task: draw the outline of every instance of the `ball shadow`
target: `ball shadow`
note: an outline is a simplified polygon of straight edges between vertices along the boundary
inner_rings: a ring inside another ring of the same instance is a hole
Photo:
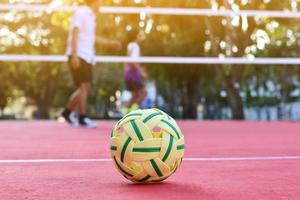
[[[121,191],[124,195],[128,194],[135,198],[144,199],[142,198],[151,199],[162,199],[162,197],[169,199],[187,199],[191,200],[202,199],[216,199],[214,192],[205,191],[201,186],[184,183],[180,183],[168,181],[160,183],[144,184],[137,184],[131,183],[116,185],[113,187],[118,187],[118,191]]]

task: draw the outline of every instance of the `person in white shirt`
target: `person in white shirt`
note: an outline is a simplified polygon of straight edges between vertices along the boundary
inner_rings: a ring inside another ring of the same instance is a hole
[[[142,67],[140,63],[129,63],[125,64],[124,76],[126,87],[131,93],[131,98],[127,105],[127,109],[126,107],[124,114],[133,111],[139,108],[147,95],[147,92],[145,88],[145,79],[147,79],[147,74],[143,67]],[[138,41],[138,30],[132,30],[132,31],[128,33],[128,40],[129,42],[127,48],[127,52],[128,56],[135,58],[137,58],[141,56],[141,52],[140,47]]]
[[[75,13],[72,18],[67,44],[67,54],[69,58],[68,64],[73,77],[75,83],[77,87],[77,89],[72,95],[62,115],[69,124],[73,126],[77,126],[80,125],[89,128],[93,128],[97,125],[90,119],[86,115],[86,111],[88,95],[91,87],[92,75],[92,68],[95,63],[95,44],[102,45],[106,45],[116,49],[121,49],[121,44],[119,41],[111,40],[96,36],[96,13],[98,12],[102,2],[102,0],[85,0],[87,6],[80,7]],[[77,119],[74,116],[72,111],[78,107],[79,109],[79,125]]]

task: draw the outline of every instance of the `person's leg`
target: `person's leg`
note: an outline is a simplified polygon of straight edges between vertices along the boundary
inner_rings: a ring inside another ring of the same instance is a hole
[[[145,87],[142,87],[138,92],[137,99],[136,97],[136,102],[135,103],[140,106],[141,106],[142,102],[143,102],[147,95],[147,91],[146,91]]]
[[[73,111],[77,106],[79,102],[80,96],[80,89],[77,89],[71,96],[69,101],[67,105],[67,109],[70,111]]]
[[[73,111],[77,106],[79,102],[79,100],[80,90],[78,89],[72,94],[68,103],[62,114],[62,117],[71,125],[75,127],[78,126],[78,121],[75,116],[73,112],[72,114]]]
[[[127,109],[126,112],[129,112],[138,109],[141,105],[147,95],[147,92],[143,84],[141,84],[134,82],[127,82],[127,88],[129,88],[131,92],[131,98],[127,105]]]
[[[136,90],[132,90],[131,93],[131,98],[127,105],[128,109],[129,108],[135,103],[136,103],[137,98],[138,94],[137,96],[137,91]]]
[[[122,112],[123,115],[125,115],[129,113],[138,109],[139,109],[139,106],[136,104],[137,98],[138,97],[137,90],[133,90],[129,92],[131,92],[131,98],[129,102],[127,103],[126,107]]]
[[[85,117],[86,113],[87,105],[88,96],[91,88],[91,84],[88,82],[84,82],[86,83],[81,83],[79,91],[80,91],[79,94],[79,113],[81,117]]]
[[[66,121],[72,125],[76,124],[77,123],[74,115],[73,118],[71,115],[74,109],[78,106],[80,94],[80,86],[79,88],[80,83],[81,66],[78,68],[73,68],[71,65],[70,59],[69,57],[68,65],[74,81],[75,85],[78,86],[78,89],[75,91],[73,93],[70,97],[70,98],[62,114]]]
[[[95,128],[97,127],[96,123],[91,120],[91,119],[86,116],[86,112],[87,108],[88,97],[91,87],[91,83],[89,82],[85,82],[80,85],[80,89],[79,106],[79,113],[80,115],[79,120],[79,124],[84,127],[89,128]]]

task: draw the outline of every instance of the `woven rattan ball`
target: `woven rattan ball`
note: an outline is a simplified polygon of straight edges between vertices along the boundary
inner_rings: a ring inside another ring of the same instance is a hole
[[[171,176],[181,164],[184,153],[184,137],[175,120],[165,113],[157,109],[149,109],[145,110],[138,110],[130,113],[123,117],[115,126],[112,132],[111,139],[111,153],[116,167],[121,174],[128,179],[134,182],[143,183],[156,182],[160,182]]]

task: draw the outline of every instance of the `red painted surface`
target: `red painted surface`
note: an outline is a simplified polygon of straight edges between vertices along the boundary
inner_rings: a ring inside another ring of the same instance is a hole
[[[21,200],[25,199],[32,200],[58,200],[62,199],[83,200],[118,199],[122,200],[149,199],[269,199],[300,199],[300,160],[286,160],[268,161],[185,161],[179,170],[163,184],[149,185],[134,185],[122,178],[110,162],[96,163],[54,163],[32,164],[0,164],[0,200]],[[230,122],[192,122],[188,121],[179,123],[186,137],[186,157],[237,157],[260,156],[300,156],[300,123]],[[110,130],[115,122],[99,122],[99,128],[94,130],[80,129],[73,129],[64,124],[41,121],[39,122],[0,122],[0,160],[11,159],[32,159],[109,158],[109,144]]]

